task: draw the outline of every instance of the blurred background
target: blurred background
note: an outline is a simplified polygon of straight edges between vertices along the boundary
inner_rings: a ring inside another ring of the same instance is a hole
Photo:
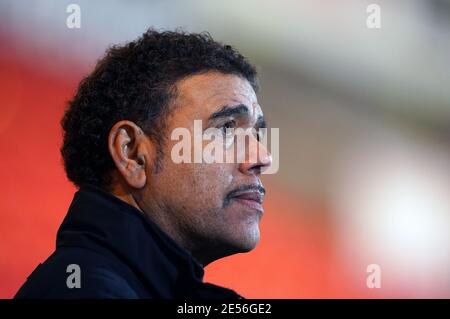
[[[235,46],[258,67],[261,79],[260,103],[271,127],[280,129],[280,167],[277,174],[264,176],[263,181],[268,190],[261,242],[253,252],[229,257],[206,267],[206,281],[232,288],[250,298],[450,298],[450,0],[431,0],[255,1],[202,1],[0,0],[0,298],[11,298],[34,268],[54,250],[56,232],[67,210],[75,189],[66,179],[59,152],[61,141],[60,119],[81,78],[90,72],[110,44],[124,43],[139,36],[149,27],[172,30],[179,27],[192,32],[208,31],[215,39]],[[371,29],[366,26],[367,6],[375,2],[381,9],[381,29]],[[77,3],[81,9],[81,28],[69,29],[66,24],[67,5]],[[381,288],[368,288],[369,264],[380,265]]]

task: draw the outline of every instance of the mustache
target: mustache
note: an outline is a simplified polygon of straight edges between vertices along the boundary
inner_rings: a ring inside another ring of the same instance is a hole
[[[242,185],[233,190],[226,195],[224,201],[224,207],[228,206],[232,198],[239,194],[243,192],[250,191],[257,191],[263,196],[265,195],[266,191],[264,187],[260,184],[249,184],[247,185]]]

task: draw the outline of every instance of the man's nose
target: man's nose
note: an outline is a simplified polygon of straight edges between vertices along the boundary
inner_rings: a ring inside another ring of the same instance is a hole
[[[258,140],[257,138],[253,137],[249,137],[245,144],[245,159],[239,165],[239,169],[243,174],[248,175],[260,175],[262,171],[268,168],[272,165],[272,156],[265,145]]]

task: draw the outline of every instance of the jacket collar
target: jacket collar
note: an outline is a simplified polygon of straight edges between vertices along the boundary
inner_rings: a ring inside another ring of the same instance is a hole
[[[164,298],[192,297],[213,296],[221,298],[225,297],[241,297],[233,291],[210,284],[203,283],[204,270],[202,266],[194,259],[192,255],[170,238],[164,231],[149,219],[139,210],[111,194],[91,185],[84,185],[75,195],[68,212],[57,234],[57,247],[74,246],[111,252],[135,272],[148,288],[156,292],[159,297]]]

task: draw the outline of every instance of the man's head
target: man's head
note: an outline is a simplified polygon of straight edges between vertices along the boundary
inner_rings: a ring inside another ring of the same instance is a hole
[[[224,256],[253,249],[259,239],[259,222],[262,212],[261,202],[265,192],[258,178],[262,169],[270,165],[271,156],[254,135],[247,138],[244,152],[258,150],[257,160],[228,163],[174,163],[170,153],[176,141],[171,140],[171,132],[177,128],[185,128],[194,134],[194,120],[201,120],[205,129],[212,127],[224,132],[224,153],[243,152],[228,142],[226,128],[258,128],[266,125],[256,97],[257,85],[256,70],[239,53],[229,46],[215,42],[207,34],[187,34],[180,32],[160,32],[149,30],[141,38],[122,47],[113,47],[99,63],[93,73],[83,80],[62,121],[64,136],[62,152],[67,175],[77,186],[91,184],[102,188],[135,206],[155,222],[175,240],[189,251],[204,265]]]

